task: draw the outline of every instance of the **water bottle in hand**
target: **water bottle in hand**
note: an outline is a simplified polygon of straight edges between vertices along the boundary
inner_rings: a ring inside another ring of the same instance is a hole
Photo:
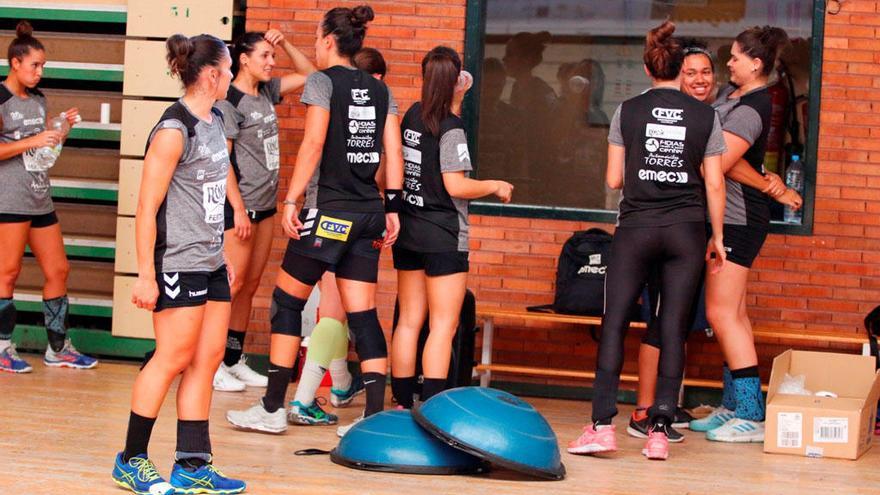
[[[793,155],[790,163],[787,169],[785,179],[786,185],[802,196],[804,189],[804,169],[799,155]],[[802,210],[795,210],[786,205],[784,209],[784,222],[798,224],[802,223]]]

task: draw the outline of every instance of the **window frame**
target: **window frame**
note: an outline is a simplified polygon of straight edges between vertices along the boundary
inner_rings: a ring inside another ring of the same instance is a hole
[[[813,235],[818,159],[818,139],[820,120],[821,87],[824,50],[824,36],[826,5],[824,0],[813,0],[810,89],[804,148],[805,160],[804,208],[802,225],[795,225],[771,222],[769,232],[778,234]],[[486,11],[487,0],[467,0],[465,36],[465,67],[474,77],[473,89],[466,95],[462,115],[466,128],[475,172],[479,169],[478,149],[479,110],[482,63],[484,59],[484,45],[486,33]],[[469,213],[481,215],[544,219],[571,220],[606,223],[615,223],[617,215],[615,211],[541,205],[503,204],[473,201]]]

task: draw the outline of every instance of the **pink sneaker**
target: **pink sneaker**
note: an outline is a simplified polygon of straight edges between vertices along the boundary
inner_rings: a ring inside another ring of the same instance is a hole
[[[648,439],[642,452],[642,454],[651,460],[666,460],[669,455],[669,442],[667,434],[662,431],[655,431],[653,428],[649,430]]]
[[[570,454],[588,454],[617,451],[616,433],[616,429],[614,425],[600,426],[598,431],[593,424],[583,427],[583,432],[580,437],[570,443],[567,450]]]

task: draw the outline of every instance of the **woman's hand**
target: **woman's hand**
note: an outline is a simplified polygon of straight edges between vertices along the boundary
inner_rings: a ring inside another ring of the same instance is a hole
[[[286,235],[291,238],[298,240],[300,239],[299,230],[302,229],[302,224],[298,218],[298,210],[296,204],[285,204],[282,215],[282,227]]]
[[[801,208],[803,204],[803,199],[794,189],[788,188],[780,195],[774,197],[774,200],[778,202],[795,210],[797,210]]]
[[[47,130],[28,138],[32,140],[31,148],[53,147],[60,143],[63,137],[60,131],[52,130]]]
[[[234,210],[234,231],[239,240],[244,241],[250,237],[252,230],[252,223],[245,209],[241,209],[239,210]]]
[[[724,247],[722,237],[713,235],[711,239],[709,240],[705,257],[709,271],[713,274],[720,272],[726,260],[726,251]]]
[[[267,42],[273,46],[277,46],[285,41],[285,37],[283,33],[276,29],[270,29],[265,33],[264,38]]]
[[[786,189],[786,185],[780,176],[771,172],[766,172],[764,176],[767,186],[762,192],[775,198],[775,197],[784,193]]]
[[[65,118],[70,126],[72,127],[76,124],[82,121],[78,108],[73,107],[63,112]]]
[[[153,311],[159,296],[159,291],[157,282],[155,277],[150,278],[144,277],[138,277],[133,288],[131,301],[139,308]]]
[[[495,181],[497,187],[494,194],[500,199],[502,203],[509,203],[511,200],[514,187],[513,185],[507,182],[499,180]]]
[[[386,213],[385,217],[386,219],[386,231],[383,243],[383,247],[391,247],[396,241],[400,231],[400,222],[398,213]]]

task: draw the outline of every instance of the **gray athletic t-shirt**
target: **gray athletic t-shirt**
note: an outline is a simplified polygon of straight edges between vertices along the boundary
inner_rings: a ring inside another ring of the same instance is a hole
[[[440,141],[440,173],[464,172],[467,178],[473,170],[470,158],[467,140],[464,130],[460,128],[454,128],[442,134]],[[450,198],[457,211],[459,228],[458,237],[458,251],[469,251],[469,226],[468,215],[469,200],[455,197]]]
[[[180,99],[167,110],[150,135],[149,143],[158,131],[164,129],[177,129],[183,134],[185,141],[184,151],[175,170],[165,198],[157,216],[157,235],[155,253],[156,272],[208,272],[216,270],[223,266],[224,205],[226,194],[226,182],[230,164],[221,114],[217,109],[212,110],[212,123],[197,118]]]
[[[0,161],[0,213],[26,215],[40,215],[52,212],[54,208],[51,198],[48,173],[39,169],[32,163],[36,148],[32,148],[19,155]],[[22,98],[11,93],[4,85],[0,90],[0,101],[5,100],[0,106],[0,118],[2,118],[2,131],[0,131],[0,142],[7,143],[18,141],[45,131],[46,109],[46,99],[38,90],[28,90],[28,98]]]
[[[238,184],[246,209],[260,211],[269,210],[276,207],[280,161],[278,124],[274,106],[281,102],[280,78],[272,78],[269,82],[260,85],[257,97],[242,92],[234,86],[230,86],[227,99],[217,102],[216,106],[223,114],[224,128],[227,139],[233,140],[233,156],[238,175]]]

